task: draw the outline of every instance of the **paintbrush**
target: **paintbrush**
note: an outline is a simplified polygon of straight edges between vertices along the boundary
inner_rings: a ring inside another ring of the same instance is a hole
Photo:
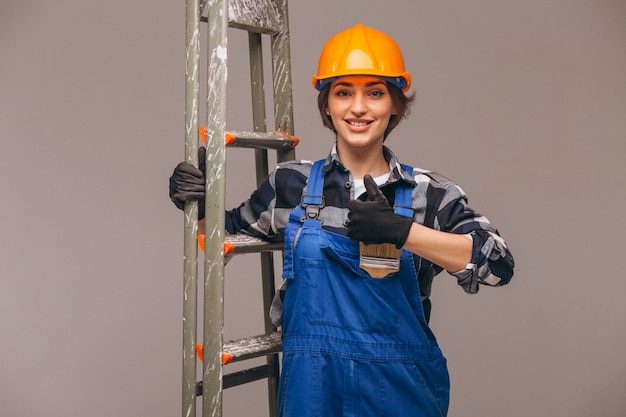
[[[384,278],[390,274],[398,272],[400,267],[400,257],[402,249],[397,249],[395,245],[390,243],[376,244],[371,244],[367,245],[359,241],[360,249],[360,268],[367,272],[372,278]]]

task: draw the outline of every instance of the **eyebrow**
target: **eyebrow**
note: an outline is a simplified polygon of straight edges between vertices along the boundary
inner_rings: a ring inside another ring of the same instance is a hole
[[[376,80],[378,81],[372,81],[365,84],[365,87],[369,87],[381,84],[385,85],[385,82],[381,80]],[[345,81],[339,81],[335,86],[335,87],[340,86],[354,87],[354,83],[352,83]]]

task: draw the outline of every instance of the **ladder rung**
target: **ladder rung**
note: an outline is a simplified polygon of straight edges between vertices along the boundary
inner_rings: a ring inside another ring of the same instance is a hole
[[[270,364],[266,364],[230,374],[224,375],[223,384],[223,388],[225,389],[240,385],[262,379],[274,376],[279,377],[274,373],[274,369]]]
[[[229,0],[229,26],[236,28],[258,33],[271,34],[280,32],[282,28],[277,14],[271,0]]]
[[[282,344],[282,336],[281,332],[275,332],[268,335],[253,336],[224,343],[223,352],[227,353],[232,356],[232,362],[244,360],[280,352]],[[276,376],[272,365],[266,364],[223,376],[223,387],[224,389],[250,382],[269,377]],[[196,383],[196,396],[202,396],[202,380]]]
[[[283,249],[283,241],[267,241],[248,235],[240,233],[236,234],[228,235],[225,236],[225,242],[230,249],[226,255],[231,255],[262,252],[278,251]]]
[[[226,145],[230,147],[281,150],[289,149],[295,147],[299,141],[297,138],[279,133],[244,132],[233,132],[235,131],[226,133]]]
[[[224,375],[222,385],[224,389],[230,388],[247,383],[270,377],[275,376],[274,368],[270,365],[266,364],[230,374]],[[199,397],[203,395],[203,381],[198,381],[196,384],[196,396]]]
[[[281,332],[275,332],[268,335],[253,336],[232,341],[225,342],[222,351],[232,356],[232,362],[240,361],[266,355],[270,354],[277,353],[281,350],[282,342],[282,336]]]
[[[280,32],[282,28],[275,10],[270,0],[255,0],[252,2],[249,0],[229,0],[229,26],[235,28],[257,33],[272,35]],[[207,22],[209,18],[202,16],[199,21]],[[251,7],[251,3],[253,3],[255,7]]]

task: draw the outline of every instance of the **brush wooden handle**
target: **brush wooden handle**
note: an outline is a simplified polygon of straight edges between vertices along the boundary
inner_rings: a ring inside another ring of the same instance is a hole
[[[395,273],[399,271],[400,270],[395,270],[376,268],[361,266],[360,268],[366,272],[373,278],[378,278],[376,279],[384,278],[393,273]]]

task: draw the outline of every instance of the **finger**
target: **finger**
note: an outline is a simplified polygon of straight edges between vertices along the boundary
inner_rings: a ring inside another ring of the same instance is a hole
[[[197,168],[192,168],[197,172],[189,173],[182,169],[176,169],[172,175],[169,180],[169,185],[171,190],[179,189],[180,190],[187,190],[192,187],[195,190],[204,190],[205,186],[205,179],[201,176],[197,176],[198,172]]]
[[[182,177],[189,177],[189,176],[197,178],[202,178],[205,176],[201,170],[186,162],[182,162],[177,165],[174,171],[174,175]]]
[[[378,200],[384,197],[373,178],[367,173],[363,178],[368,197],[368,200],[373,201]]]
[[[206,185],[204,179],[199,178],[186,175],[184,176],[174,176],[170,177],[169,185],[170,189],[174,190],[189,191],[200,191],[204,192]]]
[[[368,221],[368,215],[369,209],[372,203],[370,202],[365,202],[357,200],[351,200],[347,203],[347,207],[349,210],[347,215],[349,223],[349,227],[359,223]]]
[[[184,191],[176,190],[178,191],[171,193],[171,198],[180,202],[197,201],[203,199],[205,195],[204,192],[194,192]]]
[[[198,148],[198,166],[201,171],[204,172],[206,171],[206,147],[202,146]]]
[[[201,183],[186,182],[178,181],[173,182],[173,189],[183,192],[195,192],[205,194],[205,187],[204,183],[200,184]]]
[[[349,217],[354,215],[354,213],[359,213],[367,210],[367,208],[369,205],[368,203],[360,200],[349,200],[346,206],[346,207],[349,211],[348,210],[348,215]]]
[[[184,185],[186,184],[199,186],[204,189],[206,182],[203,177],[198,177],[193,175],[185,174],[180,174],[173,177],[173,182],[178,185]]]

